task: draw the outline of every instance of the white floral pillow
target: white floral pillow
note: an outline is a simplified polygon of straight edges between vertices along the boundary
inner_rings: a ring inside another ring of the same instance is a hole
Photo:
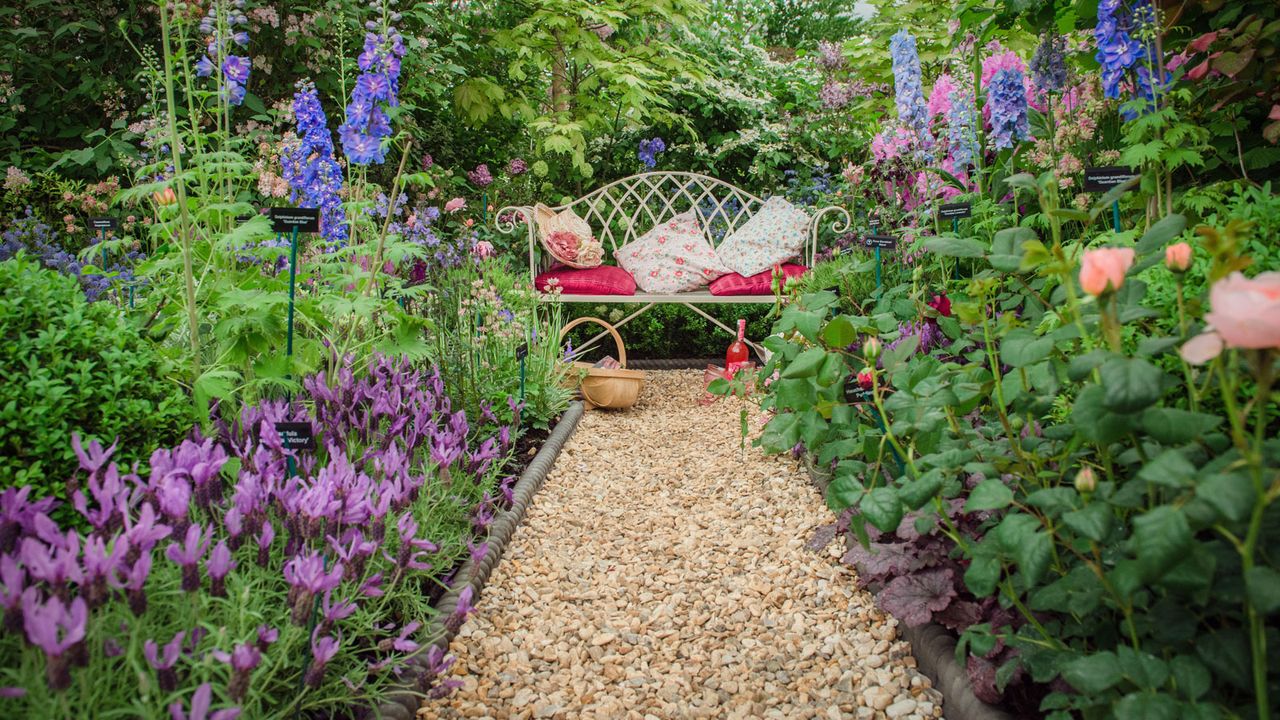
[[[715,250],[707,241],[694,211],[690,210],[656,226],[639,238],[618,248],[614,254],[619,265],[633,276],[638,286],[647,293],[674,293],[692,290],[706,285],[731,271],[719,261]]]
[[[733,271],[745,276],[755,275],[787,261],[799,254],[804,247],[810,219],[804,211],[794,206],[781,196],[775,196],[768,199],[753,216],[720,244],[717,253],[722,263]]]

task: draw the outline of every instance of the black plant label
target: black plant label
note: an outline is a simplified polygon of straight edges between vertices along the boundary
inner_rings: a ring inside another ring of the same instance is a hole
[[[897,240],[894,236],[880,235],[876,235],[872,234],[865,237],[863,241],[863,245],[868,248],[893,249],[897,246]]]
[[[276,422],[275,429],[280,437],[282,446],[287,450],[315,450],[315,440],[310,422]]]
[[[1124,184],[1139,176],[1131,168],[1119,166],[1086,167],[1085,174],[1084,191],[1089,192],[1106,192],[1116,187]]]
[[[269,208],[269,216],[272,221],[272,231],[278,233],[290,233],[296,229],[299,233],[319,233],[319,222],[320,214],[318,209],[296,208]]]
[[[524,360],[528,356],[529,350],[528,343],[522,343],[516,350],[516,358],[519,360]]]
[[[94,230],[114,230],[118,228],[119,222],[117,218],[111,217],[93,217],[88,219],[88,227]]]
[[[939,219],[958,219],[972,217],[971,206],[969,203],[951,203],[949,204],[944,204],[939,207],[938,214]]]

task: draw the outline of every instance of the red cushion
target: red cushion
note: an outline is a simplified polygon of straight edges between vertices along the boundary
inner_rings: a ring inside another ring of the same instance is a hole
[[[772,295],[772,284],[773,268],[750,276],[745,277],[737,273],[731,273],[723,276],[711,282],[709,289],[711,294],[719,296],[740,295]],[[800,276],[808,270],[805,266],[796,264],[785,264],[780,267],[788,279]]]
[[[601,265],[593,268],[575,269],[562,265],[558,265],[538,275],[535,280],[536,290],[547,292],[550,286],[549,281],[554,279],[564,295],[635,295],[636,285],[634,278],[624,269],[614,266]]]

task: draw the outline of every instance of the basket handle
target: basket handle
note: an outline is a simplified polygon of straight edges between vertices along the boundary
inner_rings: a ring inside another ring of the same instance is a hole
[[[625,369],[627,364],[626,355],[626,350],[622,338],[614,326],[607,322],[599,318],[591,316],[583,316],[572,321],[563,326],[559,336],[559,340],[563,340],[566,334],[574,328],[585,323],[594,323],[603,327],[612,337],[615,342],[616,347],[619,357],[618,359],[620,368]]]

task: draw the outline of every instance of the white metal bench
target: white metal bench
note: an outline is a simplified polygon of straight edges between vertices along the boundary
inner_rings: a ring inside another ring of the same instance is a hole
[[[552,208],[557,212],[570,208],[590,224],[597,238],[607,250],[606,260],[612,259],[617,248],[636,239],[658,224],[692,208],[697,208],[709,240],[715,246],[748,220],[764,204],[762,199],[728,183],[708,176],[689,172],[662,171],[638,174],[612,182],[568,203]],[[667,294],[638,292],[634,295],[561,295],[558,299],[563,302],[639,304],[643,306],[614,325],[619,328],[659,304],[674,303],[684,305],[735,337],[737,331],[700,309],[699,305],[758,303],[773,303],[773,295],[716,296],[704,290]],[[540,249],[532,206],[507,206],[496,212],[495,221],[498,232],[513,233],[523,223],[528,240],[531,281],[552,263],[549,255]],[[816,255],[821,223],[826,215],[834,233],[846,232],[851,224],[848,211],[836,205],[817,209],[811,217],[807,232],[808,238],[800,259],[812,267]],[[605,336],[603,332],[583,345],[582,351]],[[762,356],[762,348],[752,342],[753,349]],[[543,300],[551,300],[553,296],[541,293]]]

